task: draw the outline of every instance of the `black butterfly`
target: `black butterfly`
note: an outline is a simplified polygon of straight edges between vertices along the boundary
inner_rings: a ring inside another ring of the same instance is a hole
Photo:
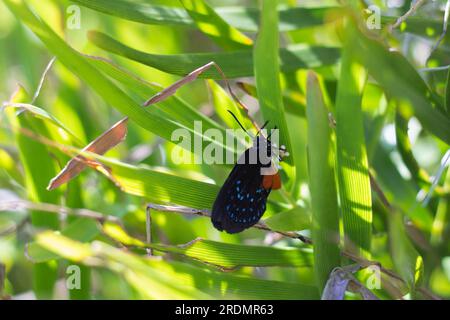
[[[236,164],[220,190],[213,206],[211,217],[214,227],[220,231],[225,231],[229,233],[238,233],[252,226],[258,222],[266,210],[267,199],[272,189],[279,189],[281,186],[281,180],[279,175],[271,159],[272,151],[270,136],[266,138],[259,134],[254,139],[253,146],[245,151]],[[240,124],[236,117],[232,114],[238,122]],[[261,170],[265,170],[263,175]]]

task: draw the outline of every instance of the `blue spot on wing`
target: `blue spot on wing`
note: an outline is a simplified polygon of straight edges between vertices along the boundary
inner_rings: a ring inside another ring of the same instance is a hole
[[[262,177],[260,174],[260,166],[242,165],[237,164],[225,182],[214,204],[212,212],[212,221],[215,227],[220,230],[224,230],[230,233],[234,233],[239,232],[253,225],[259,220],[266,210],[266,203],[270,190],[267,190],[262,187]]]
[[[248,182],[237,180],[234,184],[234,188],[230,189],[231,193],[235,195],[228,198],[230,203],[226,207],[226,213],[231,220],[235,223],[240,224],[245,228],[250,227],[258,221],[264,213],[266,209],[266,202],[270,191],[265,189],[258,185],[258,187],[252,187],[252,181]]]

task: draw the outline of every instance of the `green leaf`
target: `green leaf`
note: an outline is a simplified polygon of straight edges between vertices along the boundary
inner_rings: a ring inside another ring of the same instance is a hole
[[[412,177],[419,186],[424,188],[429,187],[430,183],[430,178],[428,174],[425,170],[420,167],[417,161],[414,156],[408,134],[408,122],[409,118],[407,114],[403,109],[400,103],[397,105],[397,110],[395,118],[395,128],[396,136],[397,148],[401,156],[404,163],[407,167]]]
[[[54,253],[58,256],[66,258],[75,261],[80,262],[92,255],[93,252],[88,243],[82,243],[61,235],[59,233],[50,231],[44,231],[36,236],[36,242],[28,248],[30,257],[36,257],[36,261],[43,261],[48,258],[48,255]]]
[[[219,130],[225,135],[225,132],[222,126],[209,117],[200,112],[194,107],[183,100],[175,94],[172,96],[150,107],[154,111],[160,111],[161,116],[170,119],[172,119],[185,126],[191,128],[193,125],[194,121],[202,121],[202,128],[205,130],[212,128]],[[125,70],[104,59],[89,56],[85,56],[95,67],[106,75],[122,84],[127,92],[132,92],[138,95],[142,101],[144,101],[164,89],[160,86],[142,79],[133,74],[129,71]]]
[[[117,182],[122,191],[138,196],[145,197],[149,202],[162,204],[173,203],[180,205],[200,209],[210,209],[219,190],[219,186],[195,180],[189,179],[172,174],[151,169],[145,166],[135,166],[126,164],[119,161],[102,157],[97,157],[101,162],[111,169],[111,176]]]
[[[85,243],[94,239],[98,234],[100,230],[96,221],[91,219],[86,218],[82,218],[75,221],[66,227],[61,231],[61,234],[70,239]],[[35,263],[45,262],[51,260],[57,259],[61,257],[53,251],[45,248],[38,242],[32,242],[27,244],[26,249],[27,256]]]
[[[71,139],[77,143],[81,146],[81,142],[68,128],[63,125],[61,121],[60,121],[52,115],[43,109],[33,105],[26,103],[12,103],[4,105],[7,108],[12,108],[24,110],[33,114],[36,118],[48,121],[56,126],[60,128],[70,135]]]
[[[329,124],[328,111],[325,105],[319,82],[316,75],[312,72],[308,74],[307,95],[307,109],[306,107],[308,126],[308,154],[309,186],[311,195],[312,209],[312,233],[314,245],[314,265],[316,277],[319,285],[320,293],[324,289],[327,281],[332,270],[340,265],[339,234],[339,215],[334,168],[335,162],[333,148],[332,133]]]
[[[129,20],[146,24],[167,25],[194,27],[196,22],[182,9],[175,7],[164,6],[120,0],[116,0],[112,2],[108,0],[70,0],[83,6],[103,13]],[[280,16],[280,20],[279,31],[291,31],[315,26],[330,22],[339,17],[339,8],[319,4],[316,8],[304,8],[300,7],[288,8],[278,8]],[[260,18],[260,11],[256,8],[247,8],[241,6],[237,7],[221,7],[216,10],[217,14],[221,17],[233,27],[244,31],[257,32]]]
[[[273,266],[298,267],[308,267],[312,266],[312,254],[311,250],[306,249],[259,246],[250,246],[224,243],[200,239],[198,239],[184,246],[175,248],[161,245],[154,247],[158,250],[182,254],[201,261],[207,263],[225,268],[235,268],[241,266],[258,266],[262,267]]]
[[[60,200],[60,196],[59,192],[47,192],[46,188],[46,184],[50,178],[56,174],[57,170],[54,161],[36,161],[36,159],[49,159],[49,152],[47,147],[34,140],[22,132],[22,130],[34,131],[44,136],[48,136],[47,129],[40,120],[24,112],[16,116],[14,109],[5,110],[9,120],[13,125],[15,132],[15,138],[19,150],[20,160],[24,168],[25,180],[25,184],[28,198],[32,201],[58,204]],[[33,289],[39,299],[49,299],[53,297],[53,289],[57,279],[57,272],[56,265],[51,263],[43,263],[34,266]],[[53,215],[49,215],[44,212],[36,211],[31,211],[31,222],[34,227],[41,227],[57,229],[59,225],[58,217]],[[20,103],[32,100],[23,87],[19,86],[10,103]]]
[[[435,246],[441,245],[445,245],[447,243],[446,239],[447,240],[445,232],[450,224],[450,199],[444,197],[439,200],[438,205],[436,209],[436,214],[434,218],[433,225],[431,230],[430,243]],[[447,190],[450,190],[450,170],[447,169],[446,177],[444,183],[444,188],[447,188]]]
[[[428,39],[431,37],[433,38],[437,38],[442,34],[443,23],[441,19],[428,18],[425,16],[410,16],[403,22],[397,30],[403,33],[411,33],[417,35],[422,36]],[[391,25],[396,22],[399,17],[397,16],[382,16],[381,19],[382,24],[386,25]],[[446,34],[442,42],[447,44],[450,36]]]
[[[264,223],[268,225],[272,230],[283,231],[299,231],[304,230],[310,228],[311,224],[311,214],[304,208],[296,206],[294,208],[278,213],[266,219],[264,219]]]
[[[237,299],[284,300],[319,299],[319,294],[315,286],[301,284],[296,282],[292,282],[265,280],[235,275],[231,273],[220,273],[194,267],[190,265],[173,262],[167,265],[159,264],[158,266],[164,273],[173,277],[174,281],[179,281],[184,284],[194,286],[203,291],[207,292],[220,299]],[[156,266],[156,262],[150,262],[152,266]]]
[[[194,21],[198,29],[211,38],[222,47],[229,50],[233,50],[244,49],[252,45],[252,40],[236,29],[231,26],[225,21],[203,0],[180,0],[186,10]]]
[[[252,246],[237,244],[231,244],[207,240],[199,238],[183,245],[175,246],[161,244],[145,243],[137,239],[130,237],[119,225],[109,223],[104,225],[104,232],[112,238],[127,245],[145,248],[152,248],[158,251],[179,254],[225,269],[232,269],[243,266],[258,266],[262,267],[273,266],[298,267],[312,267],[312,251],[308,249],[289,248],[260,246]]]
[[[173,277],[167,272],[160,270],[159,265],[166,265],[162,261],[151,267],[148,264],[146,260],[138,256],[130,254],[101,242],[95,242],[94,245],[98,253],[105,256],[107,267],[116,272],[124,276],[127,282],[135,288],[145,299],[210,299],[213,297],[207,293],[203,292],[192,285],[187,285],[178,279],[175,282]]]
[[[240,129],[240,127],[233,117],[231,117],[229,111],[236,115],[241,123],[245,128],[252,128],[252,122],[248,117],[243,109],[237,105],[228,92],[224,89],[214,80],[208,79],[207,81],[211,94],[212,102],[216,113],[220,118],[227,126],[229,128],[236,129]]]
[[[119,111],[125,114],[133,121],[142,127],[170,141],[173,132],[177,129],[185,129],[192,134],[198,136],[202,134],[193,130],[193,123],[189,128],[165,116],[156,108],[144,108],[118,87],[110,80],[98,71],[88,60],[66,44],[62,39],[41,20],[34,15],[24,1],[20,0],[16,1],[6,0],[6,4],[16,16],[20,18],[43,42],[52,53],[56,55],[59,61],[63,63],[66,67],[79,77],[103,98],[105,102],[116,108]],[[224,145],[215,140],[211,140],[212,143],[219,144],[223,149]]]
[[[360,32],[354,40],[355,50],[355,57],[368,69],[369,73],[378,83],[390,97],[395,98],[408,105],[414,110],[414,114],[421,123],[424,128],[446,143],[450,145],[450,118],[441,112],[442,108],[438,99],[430,89],[416,70],[404,56],[397,52],[389,51],[383,44],[376,40],[370,39]]]
[[[373,156],[372,165],[376,172],[375,178],[382,187],[385,194],[390,202],[395,204],[400,207],[416,226],[422,230],[429,232],[431,229],[433,219],[431,214],[428,209],[417,204],[416,196],[418,191],[414,183],[403,179],[392,161],[388,152],[384,149],[382,145],[378,144]]]
[[[299,3],[299,7],[294,7],[278,6],[279,22],[278,28],[280,32],[294,31],[329,24],[327,23],[332,23],[340,18],[342,9],[338,7],[324,4],[323,2],[314,3],[315,7],[301,7],[302,3]],[[261,11],[257,8],[238,6],[240,7],[222,7],[217,9],[218,14],[233,26],[241,30],[251,32],[257,32],[261,18]]]
[[[144,166],[133,166],[111,159],[88,153],[89,156],[93,156],[101,160],[112,172],[99,171],[118,184],[122,191],[138,196],[145,197],[150,201],[157,203],[174,203],[201,209],[211,208],[218,191],[218,187],[211,184],[181,177],[174,174],[150,169]],[[53,122],[51,114],[46,113],[44,119]],[[35,107],[31,110],[39,111],[40,114],[46,111]],[[72,152],[77,154],[82,151],[72,147]],[[31,139],[32,142],[45,148],[45,146]],[[65,127],[59,122],[54,122],[63,128]]]
[[[251,246],[236,244],[230,244],[201,239],[199,238],[184,245],[177,246],[153,243],[146,243],[130,236],[119,225],[111,223],[105,223],[103,227],[103,232],[111,238],[127,246],[142,248],[151,248],[160,252],[178,254],[212,265],[225,269],[233,269],[244,266],[265,267],[271,266],[294,267],[311,267],[313,264],[312,250],[308,249],[258,246]],[[94,220],[90,219],[91,224],[85,222],[74,224],[62,231],[63,235],[73,240],[84,242],[91,241],[99,230]],[[56,259],[60,256],[53,251],[46,249],[38,242],[34,242],[27,245],[27,255],[35,262],[44,262],[52,259]],[[87,231],[81,231],[85,225]]]
[[[389,226],[389,240],[392,258],[396,269],[409,286],[409,287],[413,295],[415,287],[422,281],[424,269],[423,260],[422,258],[412,244],[407,235],[403,221],[403,217],[401,213],[397,211],[391,211],[388,218]]]
[[[96,31],[89,31],[88,36],[89,40],[97,46],[105,50],[122,56],[149,66],[168,73],[177,75],[184,76],[201,66],[213,61],[218,64],[228,78],[246,77],[254,75],[253,59],[251,50],[242,50],[230,52],[198,53],[167,55],[151,54],[136,50],[114,39],[103,33]],[[280,55],[281,63],[280,67],[282,72],[290,72],[300,69],[316,68],[328,65],[332,65],[336,63],[339,57],[339,49],[331,47],[315,47],[302,44],[296,44],[280,50]],[[222,76],[213,67],[200,75],[199,78],[209,78],[222,80]]]
[[[295,115],[299,116],[303,118],[305,117],[306,99],[300,92],[296,91],[291,91],[285,88],[282,93],[283,100],[283,104],[286,112]],[[257,98],[257,94],[256,87],[248,83],[239,82],[239,85],[246,93],[253,97]]]
[[[262,280],[239,276],[228,273],[219,272],[175,262],[169,263],[163,260],[149,259],[110,246],[102,242],[97,241],[90,245],[77,242],[51,232],[38,235],[37,240],[40,245],[65,258],[95,267],[100,266],[107,268],[119,274],[141,294],[143,298],[152,299],[191,299],[232,298],[238,296],[245,299],[309,299],[318,298],[317,290],[311,286],[278,281]]]
[[[76,148],[65,146],[66,149],[71,149],[72,153],[81,155],[87,159],[96,159],[104,165],[95,168],[112,181],[122,191],[136,196],[145,197],[147,201],[154,203],[161,204],[173,203],[178,205],[201,209],[210,209],[216,197],[220,187],[212,184],[175,175],[170,170],[154,169],[145,165],[136,166],[125,163],[93,153],[80,150]]]
[[[336,138],[337,160],[337,174],[340,200],[343,218],[344,234],[344,245],[346,250],[370,259],[370,251],[372,228],[372,206],[371,191],[363,123],[363,115],[361,107],[362,95],[367,76],[365,69],[355,61],[354,57],[358,49],[355,45],[356,39],[355,26],[349,23],[346,27],[346,37],[344,45],[340,78],[338,82],[336,105]]]
[[[259,34],[254,49],[254,69],[258,98],[260,108],[265,119],[270,121],[272,127],[276,125],[279,129],[280,145],[285,145],[287,150],[292,154],[285,160],[291,167],[289,171],[293,171],[292,179],[295,172],[293,167],[295,156],[295,150],[292,150],[285,118],[284,109],[281,92],[280,77],[279,45],[278,24],[278,14],[277,9],[278,0],[262,0],[262,17]]]
[[[90,267],[79,264],[75,264],[78,269],[79,267],[80,275],[79,281],[80,287],[76,290],[69,290],[69,296],[71,300],[87,300],[92,299],[93,294],[92,271]],[[70,234],[71,232],[78,234],[77,228],[82,229],[85,234],[87,230],[93,230],[92,239],[100,233],[100,228],[98,228],[98,221],[84,217],[70,216],[67,219],[68,225],[65,232]],[[82,197],[82,181],[78,180],[79,181],[71,181],[67,190],[67,199],[65,205],[70,208],[83,208],[87,207]],[[75,269],[66,269],[66,281],[73,280],[74,271]],[[82,228],[78,226],[82,224]],[[70,268],[76,268],[74,267],[69,267]]]
[[[177,176],[168,170],[164,171],[152,169],[147,166],[134,166],[89,152],[84,152],[78,148],[67,146],[63,146],[66,150],[72,152],[74,155],[79,154],[85,155],[88,159],[93,158],[100,161],[108,168],[108,172],[102,167],[97,168],[117,185],[123,191],[133,195],[144,197],[149,201],[162,204],[171,203],[201,209],[210,209],[219,190],[218,186],[212,184]],[[46,150],[44,145],[32,139],[28,138],[33,143]],[[43,179],[47,184],[50,180],[43,174]],[[42,190],[47,194],[46,185]],[[42,158],[48,158],[47,152]],[[35,166],[40,162],[34,162]],[[35,172],[40,172],[37,168]],[[56,172],[52,176],[56,176]],[[45,217],[49,217],[46,213]]]
[[[6,175],[2,176],[3,180],[3,176],[8,182],[14,183],[18,183],[19,185],[23,185],[23,174],[20,169],[17,165],[16,161],[13,157],[12,155],[2,148],[0,148],[0,167],[3,172]]]

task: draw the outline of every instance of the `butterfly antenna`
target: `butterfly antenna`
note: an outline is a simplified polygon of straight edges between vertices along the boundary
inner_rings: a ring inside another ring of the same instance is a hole
[[[229,110],[227,110],[233,117],[235,120],[239,125],[245,133],[247,133],[250,137],[250,134],[248,132],[243,126],[238,119],[234,113]]]

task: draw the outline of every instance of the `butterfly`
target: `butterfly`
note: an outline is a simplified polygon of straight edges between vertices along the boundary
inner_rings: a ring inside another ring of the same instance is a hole
[[[231,234],[240,232],[252,226],[258,222],[265,212],[267,204],[267,199],[271,191],[281,188],[281,179],[278,171],[272,159],[273,150],[270,135],[267,138],[260,134],[262,129],[267,125],[267,121],[253,140],[253,145],[244,152],[240,157],[220,190],[214,203],[211,214],[211,218],[213,226],[220,231],[225,231]],[[279,150],[279,159],[288,154],[283,146]],[[235,116],[230,112],[245,132],[247,132],[243,127]]]

